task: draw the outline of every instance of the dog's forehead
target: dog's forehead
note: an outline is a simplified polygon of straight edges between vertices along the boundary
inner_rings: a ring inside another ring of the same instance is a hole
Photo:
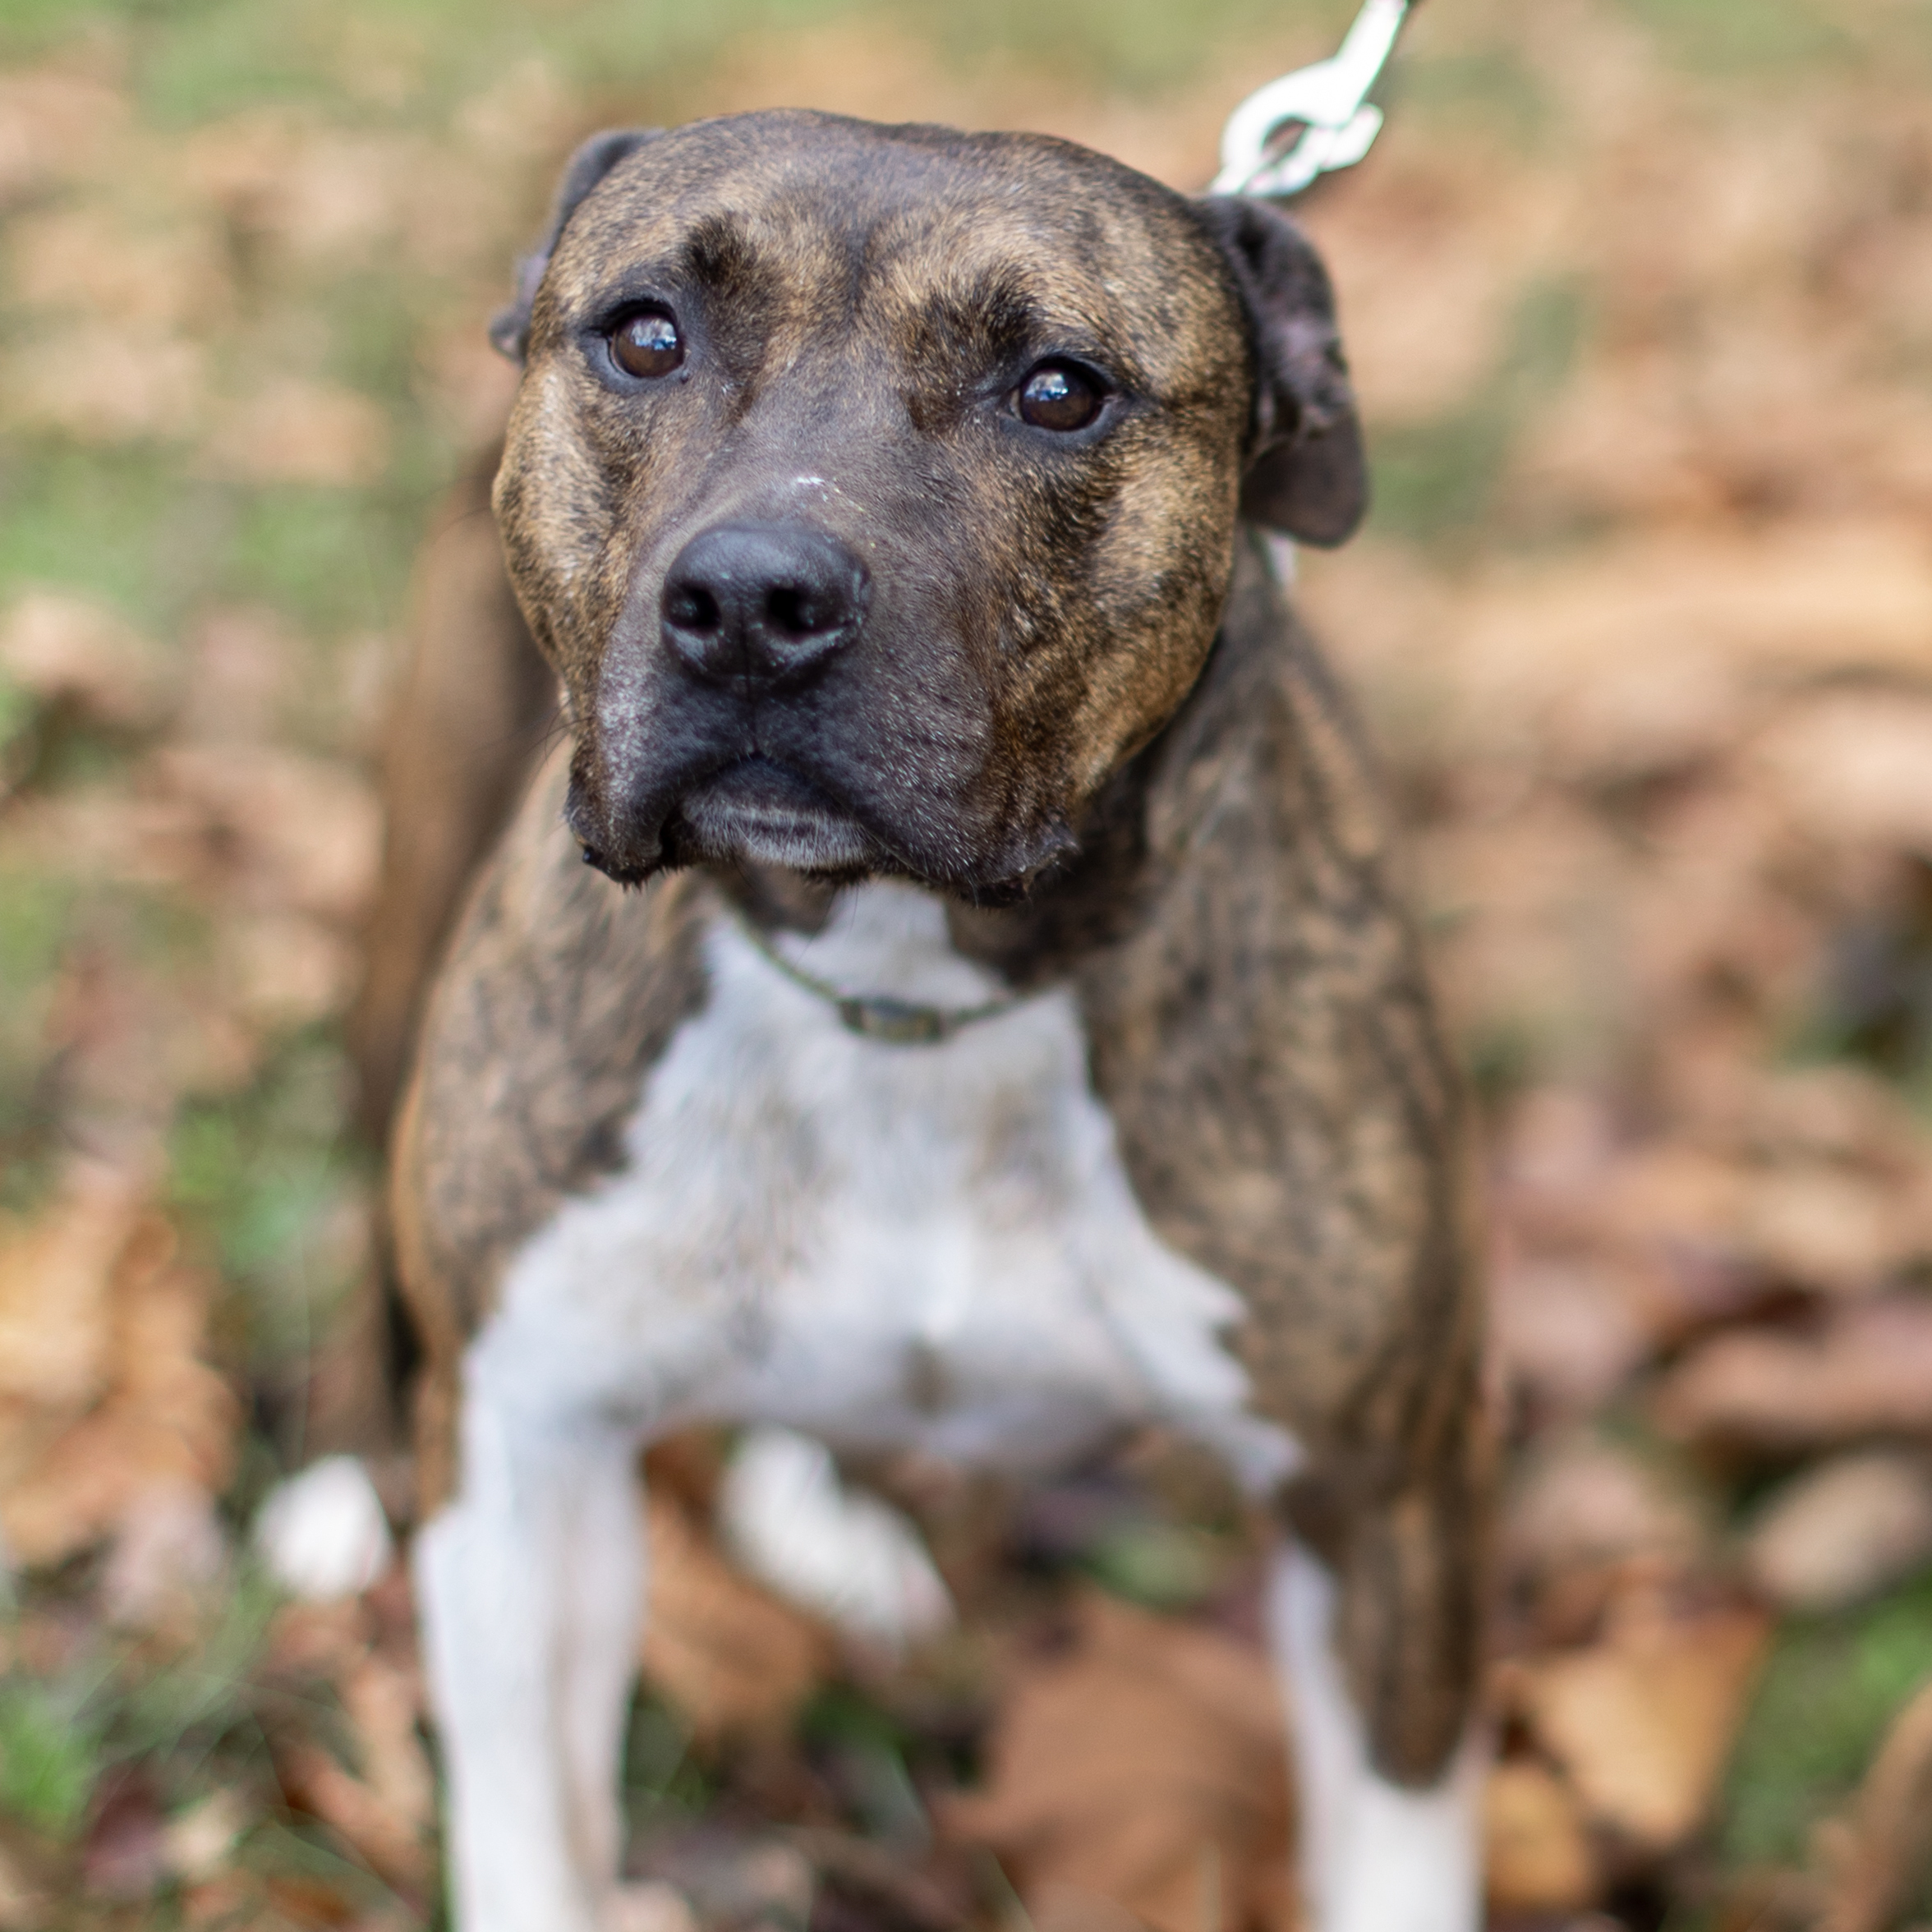
[[[1043,323],[1083,328],[1101,342],[1127,335],[1180,336],[1224,322],[1229,292],[1212,244],[1180,196],[1111,159],[1046,136],[974,135],[925,126],[890,126],[797,111],[700,122],[650,140],[614,168],[571,220],[552,274],[568,300],[598,301],[635,274],[657,271],[728,288],[911,312],[932,304],[1004,303],[1031,310]]]

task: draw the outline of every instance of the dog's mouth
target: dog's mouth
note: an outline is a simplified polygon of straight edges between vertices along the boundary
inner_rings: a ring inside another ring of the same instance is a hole
[[[853,813],[815,782],[761,756],[753,754],[711,775],[684,795],[663,828],[660,843],[673,864],[747,859],[805,872],[844,873],[877,870],[886,857],[884,849]]]

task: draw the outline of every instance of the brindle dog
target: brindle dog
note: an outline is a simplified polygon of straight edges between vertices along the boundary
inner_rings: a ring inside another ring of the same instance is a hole
[[[449,1778],[452,1872],[462,1932],[588,1932],[622,1916],[615,1775],[644,1578],[632,1473],[639,1445],[689,1422],[780,1423],[858,1450],[912,1447],[962,1464],[1037,1470],[1151,1422],[1208,1443],[1281,1524],[1268,1623],[1291,1696],[1302,1784],[1303,1873],[1318,1932],[1452,1932],[1477,1918],[1472,1810],[1481,1759],[1470,1714],[1485,1511],[1477,1295],[1463,1203],[1461,1106],[1389,869],[1377,786],[1341,703],[1281,597],[1255,527],[1339,542],[1364,506],[1359,430],[1323,269],[1293,225],[1258,204],[1187,198],[1069,144],[784,113],[596,138],[578,154],[497,339],[525,365],[494,494],[514,596],[561,688],[565,733],[476,886],[435,993],[394,1143],[393,1216],[402,1276],[427,1350],[416,1571]],[[485,670],[478,715],[527,715],[531,686]],[[487,758],[460,780],[478,816],[503,789]]]

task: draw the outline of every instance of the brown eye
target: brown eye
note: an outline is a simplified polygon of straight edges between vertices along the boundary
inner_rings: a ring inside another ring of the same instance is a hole
[[[1089,425],[1098,416],[1104,399],[1097,384],[1078,370],[1065,364],[1048,363],[1030,373],[1019,392],[1019,411],[1024,421],[1034,426],[1060,432],[1074,431]]]
[[[669,315],[656,311],[644,311],[631,316],[620,324],[610,338],[611,355],[619,369],[637,379],[667,376],[681,365],[684,353],[675,322]]]

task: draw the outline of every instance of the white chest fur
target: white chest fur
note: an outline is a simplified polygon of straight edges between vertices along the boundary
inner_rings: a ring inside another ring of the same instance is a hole
[[[1164,1420],[1200,1437],[1258,1488],[1293,1467],[1292,1440],[1246,1412],[1246,1379],[1221,1340],[1240,1309],[1232,1291],[1160,1244],[1138,1209],[1117,1158],[1111,1121],[1091,1091],[1080,1024],[1070,993],[1050,992],[934,1046],[898,1046],[853,1036],[826,1003],[784,977],[733,923],[720,921],[706,940],[711,996],[655,1068],[627,1135],[627,1169],[563,1209],[518,1254],[469,1362],[472,1392],[560,1415],[588,1408],[649,1434],[693,1419],[780,1422],[850,1447],[916,1446],[960,1462],[1041,1467],[1127,1425]],[[850,991],[964,1006],[999,993],[991,978],[950,949],[940,904],[915,889],[877,884],[844,894],[826,933],[780,940],[794,963]]]

